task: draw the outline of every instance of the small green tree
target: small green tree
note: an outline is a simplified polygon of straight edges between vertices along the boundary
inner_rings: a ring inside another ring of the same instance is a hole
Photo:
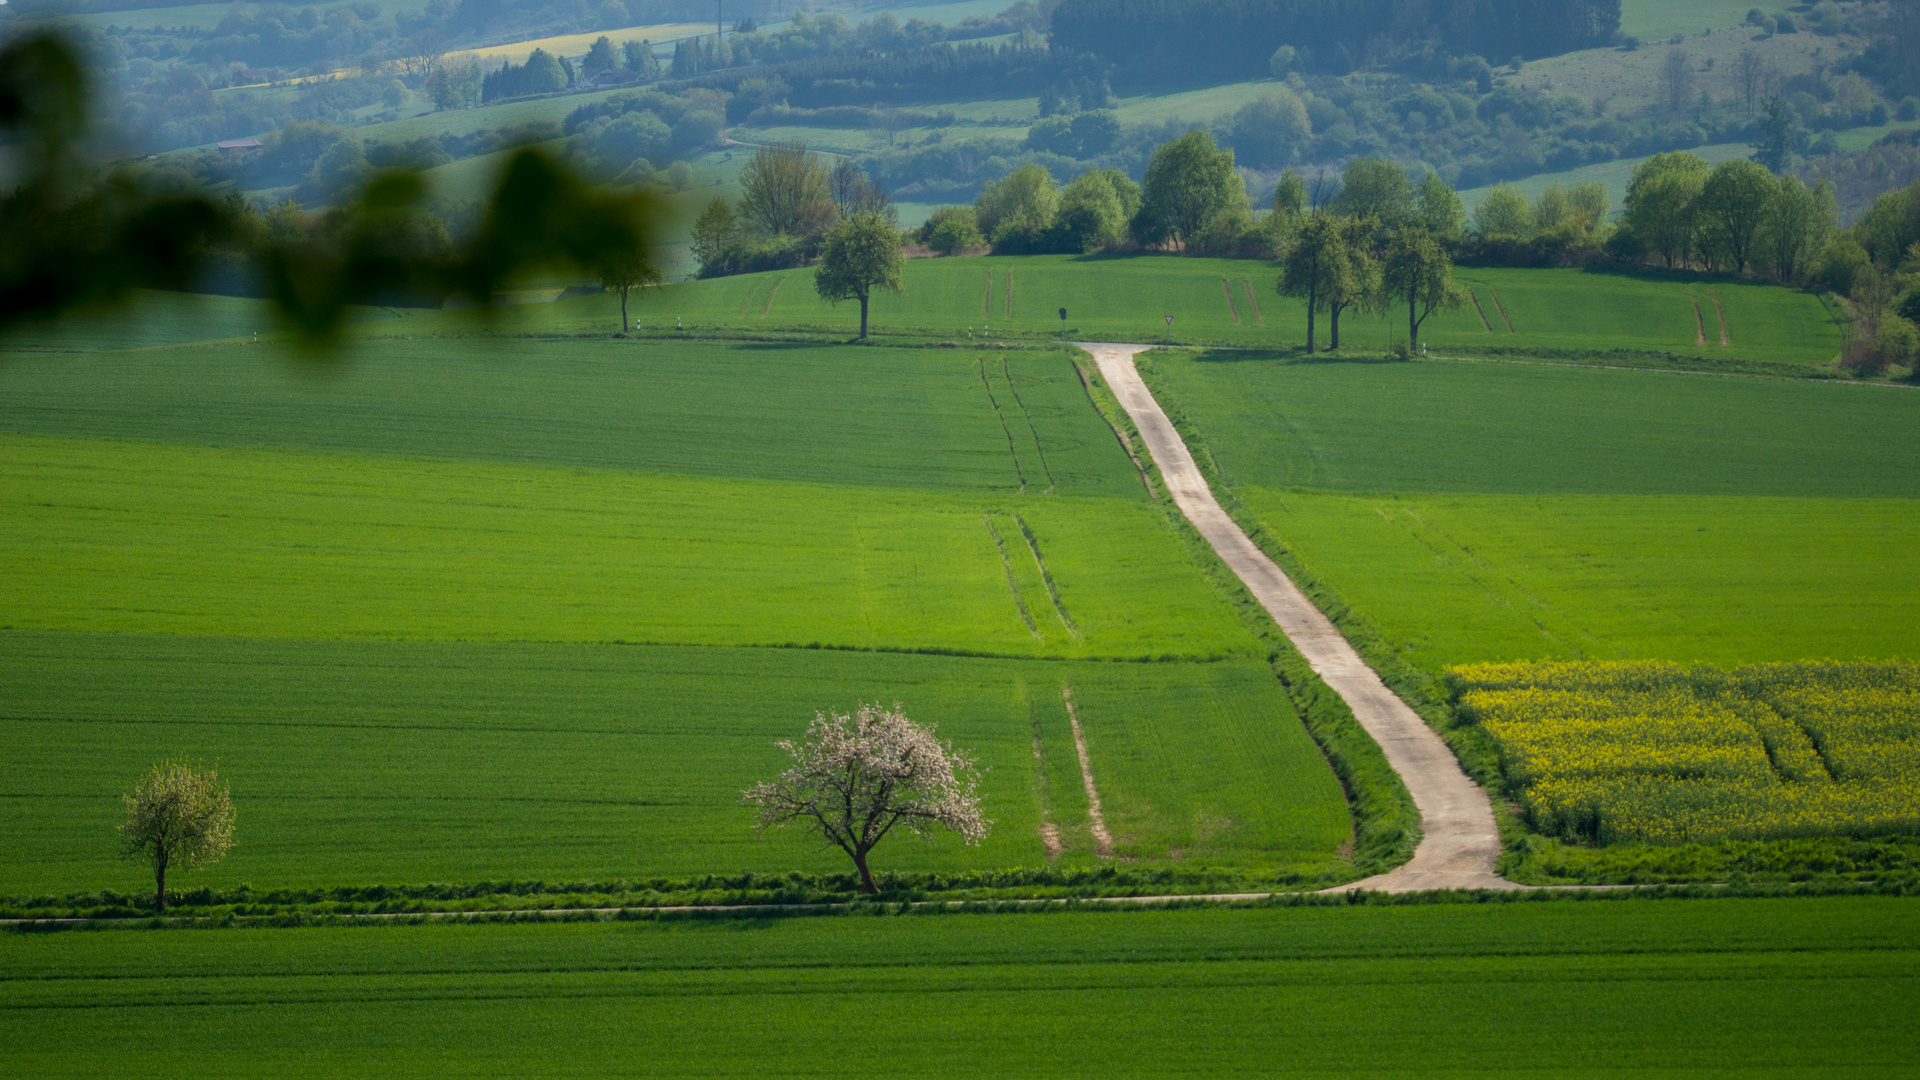
[[[649,262],[643,249],[636,248],[607,256],[601,261],[600,274],[603,289],[619,293],[623,334],[630,329],[628,314],[628,296],[633,288],[660,284],[663,280],[663,273]]]
[[[701,212],[691,229],[691,252],[704,269],[718,263],[726,251],[741,235],[741,223],[739,217],[723,198],[715,197]]]
[[[875,287],[900,292],[903,263],[899,232],[894,224],[878,213],[866,212],[845,219],[827,233],[820,267],[816,270],[815,284],[818,295],[830,302],[857,298],[861,311],[860,338],[868,337],[869,296]]]
[[[235,814],[227,788],[219,784],[216,770],[196,772],[183,762],[169,762],[153,767],[131,794],[122,796],[128,811],[127,821],[119,828],[125,856],[147,862],[156,873],[156,909],[164,912],[166,905],[166,873],[171,866],[201,867],[221,859],[230,848]]]
[[[1408,310],[1409,347],[1417,350],[1419,330],[1426,318],[1435,311],[1444,308],[1454,309],[1463,306],[1466,298],[1451,277],[1452,263],[1444,248],[1433,235],[1420,228],[1407,228],[1398,232],[1389,240],[1382,268],[1383,283],[1387,293],[1397,300],[1404,299]]]

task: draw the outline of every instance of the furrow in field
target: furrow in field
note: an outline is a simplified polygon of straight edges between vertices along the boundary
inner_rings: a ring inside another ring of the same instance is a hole
[[[1477,315],[1488,333],[1492,333],[1493,329],[1490,322],[1485,315],[1476,290],[1469,288],[1468,293]]]
[[[780,278],[776,279],[769,291],[763,305],[761,314],[764,316],[770,311],[771,304],[786,279],[788,275],[782,275]]]
[[[991,406],[1002,427],[1021,490],[1026,488],[1027,482],[1011,428],[992,389],[989,376],[983,358],[977,361],[979,375]]]
[[[1730,344],[1724,312],[1720,299],[1717,294],[1707,293],[1715,306],[1720,335],[1719,345],[1726,348]]]
[[[1044,640],[1025,601],[1003,538],[992,522],[991,517],[983,515],[982,519],[998,553],[1010,595],[1022,621],[1036,640]]]
[[[1264,325],[1264,320],[1258,307],[1253,288],[1249,280],[1243,279],[1247,300],[1256,325]]]
[[[1006,317],[1012,317],[1013,313],[1014,278],[1013,270],[1009,267],[1006,278],[1005,303],[1004,313]]]
[[[1506,312],[1496,290],[1489,286],[1488,291],[1497,311],[1501,316],[1510,333],[1518,333],[1512,321]]]
[[[1035,447],[1035,451],[1047,480],[1047,489],[1050,493],[1056,486],[1037,427],[1033,423],[1032,416],[1020,394],[1010,373],[1007,356],[1003,355],[1001,359],[1002,372],[1011,396],[1020,410],[1022,418]]]
[[[1062,625],[1073,639],[1080,640],[1081,634],[1061,601],[1056,584],[1043,556],[1037,539],[1025,519],[1017,513],[1012,516],[1028,547],[1033,559],[1045,592]]]
[[[1703,313],[1697,299],[1689,297],[1696,319],[1697,333],[1695,347],[1705,347],[1706,341]]]
[[[1240,320],[1234,300],[1229,281],[1224,276],[1221,280],[1223,291],[1226,297],[1230,315],[1234,324],[1239,326]]]

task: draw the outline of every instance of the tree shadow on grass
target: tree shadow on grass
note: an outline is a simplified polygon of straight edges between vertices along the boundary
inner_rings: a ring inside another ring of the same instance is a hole
[[[1377,365],[1402,364],[1410,361],[1387,355],[1352,352],[1319,351],[1309,355],[1303,348],[1281,349],[1228,349],[1209,348],[1198,350],[1193,358],[1198,363],[1241,363],[1260,362],[1290,365]]]

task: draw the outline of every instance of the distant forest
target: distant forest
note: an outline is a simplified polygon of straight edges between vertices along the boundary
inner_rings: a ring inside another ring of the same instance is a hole
[[[1284,45],[1295,48],[1298,68],[1337,74],[1434,49],[1457,56],[1480,55],[1500,62],[1514,56],[1534,58],[1608,44],[1619,31],[1621,0],[1062,0],[1052,15],[1052,42],[1057,48],[1096,55],[1122,65],[1128,81],[1144,82],[1265,75],[1274,50]]]

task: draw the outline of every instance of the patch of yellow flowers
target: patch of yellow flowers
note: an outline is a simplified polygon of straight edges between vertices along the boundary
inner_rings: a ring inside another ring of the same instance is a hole
[[[1591,840],[1678,843],[1718,839],[1920,832],[1920,663],[1823,661],[1755,666],[1733,670],[1659,662],[1512,663],[1462,666],[1447,671],[1463,717],[1482,726],[1497,743],[1510,787],[1538,830]]]

